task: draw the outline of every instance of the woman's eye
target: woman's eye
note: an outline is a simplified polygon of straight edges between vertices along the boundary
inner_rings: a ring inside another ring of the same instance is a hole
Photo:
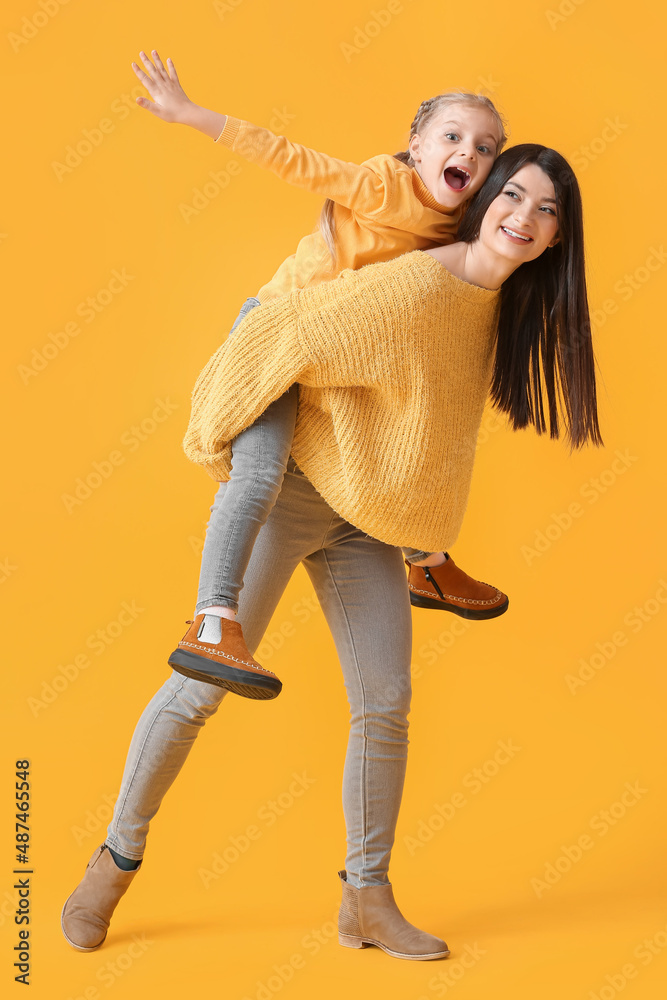
[[[556,214],[555,210],[548,206],[542,206],[541,210],[545,212],[549,213],[555,216]]]
[[[516,192],[509,190],[507,190],[503,193],[512,198],[517,198],[518,200],[518,196]]]

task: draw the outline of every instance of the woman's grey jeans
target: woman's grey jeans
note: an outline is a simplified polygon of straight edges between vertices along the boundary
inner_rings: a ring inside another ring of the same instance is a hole
[[[406,768],[410,698],[411,609],[401,549],[384,544],[353,527],[330,508],[289,455],[296,400],[284,402],[294,388],[277,402],[284,405],[283,428],[290,428],[284,467],[270,511],[250,549],[243,588],[238,599],[238,617],[251,652],[257,648],[296,565],[304,563],[336,644],[351,711],[350,731],[343,776],[343,806],[347,832],[346,870],[354,886],[386,884]],[[142,713],[132,739],[114,815],[108,829],[107,844],[117,852],[131,859],[143,858],[149,824],[184,763],[203,725],[216,711],[227,694],[223,689],[173,672]],[[216,588],[228,565],[243,576],[240,565],[234,568],[233,544],[221,551],[217,515],[232,481],[220,484],[213,503],[203,551],[197,608],[216,603],[234,605]],[[242,434],[233,444],[237,456],[243,453]],[[263,428],[256,437],[273,447]],[[262,737],[258,718],[257,741]]]

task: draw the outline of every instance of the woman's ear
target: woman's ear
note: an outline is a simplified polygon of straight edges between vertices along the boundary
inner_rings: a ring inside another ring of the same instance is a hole
[[[548,248],[550,248],[554,246],[560,242],[560,238],[557,236],[548,244]]]

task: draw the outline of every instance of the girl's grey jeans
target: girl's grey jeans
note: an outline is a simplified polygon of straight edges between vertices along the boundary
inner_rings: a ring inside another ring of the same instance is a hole
[[[251,426],[234,439],[232,447],[232,475],[222,498],[212,509],[206,537],[210,552],[202,563],[195,614],[212,605],[222,605],[238,611],[239,596],[244,583],[245,574],[259,530],[266,520],[279,494],[291,448],[297,411],[297,386],[292,386],[285,394],[268,407]],[[248,297],[230,331],[230,337],[249,311],[261,303],[256,297]],[[431,553],[404,547],[403,552],[409,562],[425,559]]]

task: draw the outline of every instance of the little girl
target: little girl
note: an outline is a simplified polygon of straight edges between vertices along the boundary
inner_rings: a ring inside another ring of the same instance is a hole
[[[408,151],[394,155],[380,154],[358,166],[295,144],[259,126],[194,105],[184,93],[171,58],[165,67],[154,49],[154,65],[144,52],[139,53],[148,74],[132,63],[133,69],[154,100],[138,97],[137,103],[165,121],[191,125],[248,160],[273,170],[281,179],[327,197],[318,230],[304,238],[255,297],[247,298],[232,328],[232,334],[249,310],[293,291],[334,279],[342,271],[394,258],[408,251],[453,243],[466,201],[481,187],[506,140],[502,119],[488,97],[462,92],[446,93],[422,102],[412,123]],[[274,698],[283,687],[276,675],[253,660],[236,617],[239,593],[257,534],[268,516],[279,494],[292,443],[297,409],[297,385],[293,385],[233,441],[231,475],[222,503],[212,508],[203,554],[195,616],[205,614],[194,644],[184,637],[168,660],[173,669],[197,679],[212,682],[249,698]],[[410,594],[413,605],[448,610],[467,618],[482,619],[498,616],[509,607],[506,594],[465,574],[447,553],[403,548],[410,568]]]

